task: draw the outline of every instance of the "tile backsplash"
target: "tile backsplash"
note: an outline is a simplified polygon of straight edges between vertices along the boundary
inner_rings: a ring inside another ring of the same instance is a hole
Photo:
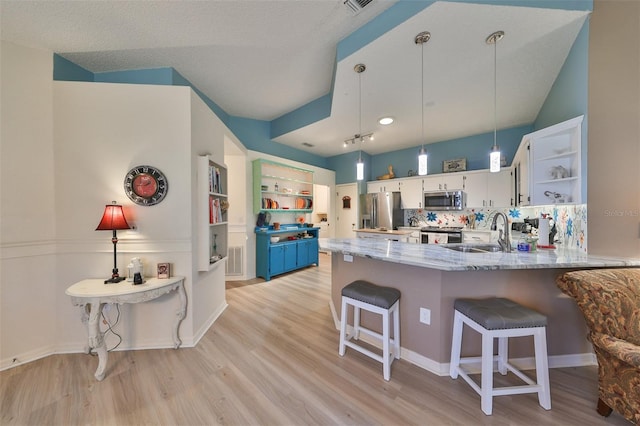
[[[549,215],[555,224],[557,232],[554,244],[573,248],[586,253],[587,249],[587,204],[567,205],[563,204],[529,207],[515,207],[500,209],[483,208],[479,209],[471,209],[457,212],[433,211],[422,209],[404,209],[404,221],[407,226],[460,226],[468,229],[489,230],[495,211],[501,211],[506,214],[510,222],[522,222],[526,218],[538,218],[543,214]]]

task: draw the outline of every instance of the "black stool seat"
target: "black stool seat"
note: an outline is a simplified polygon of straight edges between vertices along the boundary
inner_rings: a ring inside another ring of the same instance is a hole
[[[388,309],[401,297],[401,292],[395,288],[379,286],[363,280],[358,280],[349,284],[342,289],[342,296],[343,296],[386,309]]]
[[[486,299],[455,299],[454,308],[486,329],[491,330],[519,328],[544,327],[547,325],[547,317],[531,309],[525,307],[517,303],[505,298],[488,298]]]

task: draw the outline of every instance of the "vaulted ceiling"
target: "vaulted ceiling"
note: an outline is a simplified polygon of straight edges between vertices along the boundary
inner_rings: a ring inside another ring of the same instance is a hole
[[[375,140],[363,143],[363,149],[372,155],[427,143],[488,132],[494,129],[494,71],[497,77],[495,118],[499,129],[533,123],[589,12],[583,11],[437,1],[400,23],[383,31],[396,2],[374,0],[355,15],[341,0],[222,1],[1,1],[1,39],[28,46],[50,50],[93,72],[164,67],[172,67],[232,116],[272,121],[330,93],[332,111],[328,117],[308,115],[309,124],[274,138],[278,142],[322,156],[333,156],[355,148],[351,145],[345,148],[342,143],[356,134],[374,132]],[[339,43],[364,26],[380,36],[337,61],[336,51]],[[496,29],[507,35],[494,47],[484,41]],[[421,46],[413,41],[422,30],[431,32],[431,41]],[[396,122],[386,127],[376,123],[383,116],[392,116]],[[358,62],[366,65],[366,71],[359,76],[353,69]]]

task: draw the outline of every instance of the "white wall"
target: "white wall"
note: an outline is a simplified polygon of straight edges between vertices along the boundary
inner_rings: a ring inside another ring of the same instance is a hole
[[[0,368],[19,364],[24,361],[41,357],[51,352],[56,344],[56,322],[57,300],[64,298],[58,292],[56,286],[55,238],[56,234],[54,187],[57,176],[54,170],[53,118],[52,101],[52,52],[27,48],[3,41],[0,46],[1,137],[0,141]]]
[[[188,302],[187,315],[179,330],[184,346],[193,346],[226,305],[224,294],[224,268],[207,273],[196,273],[197,238],[196,213],[196,159],[198,154],[210,153],[217,162],[224,162],[224,143],[228,130],[201,100],[187,87],[52,81],[53,54],[2,42],[2,117],[1,222],[0,369],[58,352],[81,352],[86,344],[86,332],[80,321],[80,311],[64,293],[67,287],[83,278],[109,278],[113,265],[111,233],[95,230],[106,204],[114,200],[123,205],[129,222],[137,226],[136,231],[118,231],[118,267],[123,275],[130,257],[142,257],[146,276],[153,276],[158,262],[172,262],[174,275],[184,275]],[[118,349],[173,347],[172,330],[178,305],[177,295],[170,294],[147,303],[121,306],[122,315],[116,330],[124,339]],[[158,167],[167,177],[170,186],[165,200],[156,206],[144,207],[135,205],[124,195],[123,182],[128,170],[141,163]],[[107,346],[112,347],[117,341],[108,335]],[[115,319],[115,309],[107,315]]]

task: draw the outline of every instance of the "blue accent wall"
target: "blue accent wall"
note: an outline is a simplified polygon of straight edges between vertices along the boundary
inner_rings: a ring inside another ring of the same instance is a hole
[[[128,70],[94,73],[94,81],[97,82],[122,83],[160,85],[173,85],[173,69],[168,67],[163,68],[146,69],[134,70]]]
[[[480,170],[489,168],[489,154],[493,141],[493,132],[424,145],[428,155],[428,175],[443,173],[443,161],[460,158],[465,158],[467,162],[467,170]],[[388,166],[392,165],[396,177],[407,177],[410,169],[417,173],[418,163],[417,157],[420,146],[372,156],[372,168],[373,180],[377,176],[388,173]],[[511,164],[523,136],[534,129],[530,125],[506,129],[497,131],[497,140],[507,165]]]
[[[74,81],[94,82],[94,74],[82,67],[57,54],[53,54],[53,80]]]
[[[534,123],[534,130],[538,130],[567,120],[585,114],[581,130],[581,178],[581,193],[583,203],[587,203],[588,149],[588,59],[589,37],[589,19],[587,19],[577,37],[562,68],[547,97]]]
[[[258,151],[336,171],[336,183],[355,182],[355,163],[358,155],[352,153],[329,158],[322,157],[278,143],[271,139],[326,117],[330,114],[333,91],[270,122],[231,116],[173,68],[164,68],[93,73],[56,54],[54,58],[54,80],[110,82],[190,86],[247,148]],[[537,128],[556,123],[580,114],[586,114],[588,27],[588,21],[580,33],[574,46],[535,123],[531,126],[498,131],[498,142],[509,165],[523,135]],[[401,23],[433,4],[436,0],[399,0],[398,2],[338,43],[332,81],[332,88],[337,63]],[[467,170],[484,169],[488,167],[488,152],[492,144],[492,133],[427,145],[429,156],[429,174],[442,172],[442,161],[454,158],[467,158]],[[393,164],[396,176],[407,176],[409,170],[417,169],[417,147],[374,156],[363,153],[365,164],[365,179],[369,180],[386,173],[388,164]],[[593,0],[454,0],[447,0],[468,3],[492,4],[579,10],[593,10]],[[586,171],[586,119],[583,128],[583,166]]]

